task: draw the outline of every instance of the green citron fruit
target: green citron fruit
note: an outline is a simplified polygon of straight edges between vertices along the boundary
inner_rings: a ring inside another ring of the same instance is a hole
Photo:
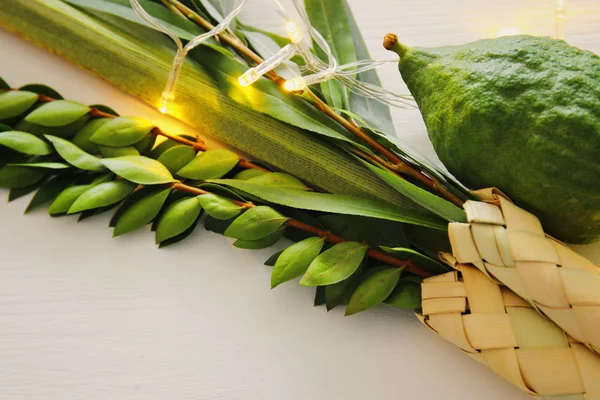
[[[600,239],[600,57],[594,53],[573,47],[560,40],[522,35],[480,40],[466,45],[434,48],[410,48],[398,42],[396,35],[387,35],[384,45],[400,55],[399,70],[421,111],[429,136],[440,159],[452,174],[468,186],[475,189],[493,186],[500,188],[516,203],[539,217],[547,233],[569,243],[590,243]]]

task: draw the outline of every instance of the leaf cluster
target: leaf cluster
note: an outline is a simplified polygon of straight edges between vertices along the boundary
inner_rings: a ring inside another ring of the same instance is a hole
[[[120,116],[106,106],[90,106],[62,99],[48,101],[45,92],[60,97],[52,89],[40,86],[34,90],[13,90],[0,93],[0,185],[10,190],[10,200],[35,192],[25,212],[46,206],[51,216],[78,214],[80,220],[115,209],[110,225],[116,237],[150,225],[159,246],[171,245],[190,235],[205,214],[204,227],[235,239],[234,245],[241,248],[258,249],[269,247],[285,236],[296,242],[267,260],[273,266],[271,287],[302,277],[299,284],[317,288],[317,298],[323,297],[328,309],[348,303],[347,314],[359,312],[384,302],[402,308],[418,306],[420,300],[414,276],[403,272],[403,268],[379,263],[366,256],[369,249],[377,248],[419,262],[435,274],[445,270],[438,262],[415,250],[403,232],[406,224],[415,224],[426,229],[444,229],[444,220],[427,214],[397,207],[378,201],[314,192],[298,179],[285,173],[241,169],[238,155],[229,150],[217,148],[199,151],[170,139],[157,144],[154,125],[143,119]],[[288,224],[292,218],[314,227],[310,232],[299,230]],[[92,110],[101,109],[112,115],[99,118],[93,116]],[[333,242],[328,239],[329,232],[338,235],[345,240]]]

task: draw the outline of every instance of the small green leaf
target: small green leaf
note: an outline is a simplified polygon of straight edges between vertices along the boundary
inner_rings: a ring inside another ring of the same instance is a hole
[[[150,152],[154,145],[156,141],[156,136],[154,135],[147,135],[147,136],[138,142],[134,144],[134,148],[141,154],[146,154]]]
[[[434,259],[427,256],[419,252],[409,248],[398,247],[394,248],[389,247],[385,246],[379,246],[386,252],[392,254],[400,258],[408,259],[416,262],[420,265],[424,267],[428,270],[436,274],[446,273],[450,270],[443,264]]]
[[[236,217],[240,213],[243,208],[237,205],[228,199],[211,193],[209,193],[196,197],[208,215],[219,220],[227,220]]]
[[[137,185],[131,182],[123,180],[116,180],[114,181],[108,182],[95,185],[87,190],[79,196],[68,210],[68,214],[71,214],[102,207],[106,207],[120,202],[133,192]]]
[[[63,98],[57,91],[50,87],[45,85],[39,84],[29,84],[19,88],[19,90],[24,91],[28,91],[44,95],[51,98],[55,100],[62,100]]]
[[[89,113],[90,109],[89,107],[83,104],[72,101],[64,100],[56,100],[42,105],[26,116],[24,120],[28,122],[47,127],[61,127],[72,123]]]
[[[151,123],[141,118],[129,117],[118,117],[111,120],[98,129],[90,138],[93,143],[113,147],[123,147],[132,145],[144,139],[151,131],[155,126]]]
[[[285,173],[275,172],[267,173],[251,178],[247,180],[248,182],[255,183],[263,185],[270,187],[281,188],[285,189],[307,191],[308,187],[295,177]]]
[[[78,147],[65,139],[49,135],[44,135],[54,146],[59,155],[66,161],[72,165],[80,169],[87,170],[96,171],[105,169],[105,167],[98,158],[91,155],[82,150]]]
[[[402,270],[401,268],[385,268],[369,274],[359,285],[352,295],[345,314],[350,315],[360,312],[380,304],[391,294],[399,280]]]
[[[196,157],[196,153],[193,148],[183,145],[178,145],[180,146],[175,146],[163,152],[157,160],[164,165],[173,174],[181,169]]]
[[[139,156],[140,154],[136,148],[132,146],[122,147],[118,147],[120,148],[106,146],[96,145],[101,154],[103,158],[114,158],[128,156]]]
[[[152,221],[159,213],[172,189],[168,188],[150,194],[140,199],[128,207],[119,218],[114,229],[114,236],[118,236],[135,230],[144,226]]]
[[[384,303],[388,304],[394,307],[402,309],[410,309],[421,308],[422,301],[421,284],[409,281],[403,282],[402,280],[395,288],[389,296],[385,299]]]
[[[271,288],[274,288],[280,284],[289,281],[298,277],[305,273],[311,263],[319,254],[325,242],[325,238],[315,237],[311,237],[293,244],[282,252],[275,263],[271,278]]]
[[[162,215],[157,225],[156,234],[156,243],[160,243],[166,240],[174,237],[186,231],[191,226],[192,226],[202,211],[202,207],[195,197],[189,197],[180,199],[170,204]]]
[[[314,259],[300,282],[302,286],[311,286],[330,285],[341,281],[352,275],[360,265],[368,249],[368,246],[357,242],[344,242],[338,244],[327,250]]]
[[[76,132],[74,136],[70,139],[73,144],[85,151],[89,153],[93,154],[98,152],[98,146],[94,143],[90,141],[91,136],[102,126],[112,119],[108,118],[96,118],[89,121],[80,129]]]
[[[157,146],[153,149],[151,151],[149,155],[148,155],[150,158],[157,159],[165,152],[171,148],[175,147],[180,145],[181,144],[170,139],[168,139],[163,141]]]
[[[112,158],[102,160],[103,164],[110,170],[116,174],[132,182],[145,185],[150,185],[168,183],[175,181],[166,167],[158,161],[142,156],[125,156],[123,157]]]
[[[31,163],[18,163],[10,164],[11,166],[26,167],[32,168],[49,169],[55,170],[66,169],[70,168],[71,166],[67,164],[59,162],[33,162]]]
[[[47,155],[53,153],[53,149],[45,142],[34,135],[25,132],[13,131],[0,132],[0,145],[3,145],[21,153],[32,155]]]
[[[239,180],[243,180],[245,181],[258,176],[265,174],[269,173],[268,172],[257,169],[247,169],[240,172],[233,177],[233,179]]]
[[[363,272],[363,267],[364,263],[362,263],[356,271],[349,277],[335,284],[325,286],[325,304],[328,311],[332,310],[339,305],[347,305],[353,292],[354,292],[360,282]]]
[[[224,234],[226,236],[249,241],[261,239],[272,234],[283,226],[287,222],[288,218],[271,208],[266,206],[258,206],[250,209],[234,220],[234,221],[227,229]]]
[[[82,193],[89,189],[92,185],[75,185],[77,186],[72,186],[65,189],[57,196],[49,207],[48,212],[50,215],[54,215],[67,213],[72,205]]]
[[[35,93],[27,91],[22,91],[8,91],[0,94],[0,120],[3,120],[15,117],[21,115],[37,102],[39,95]]]
[[[37,208],[56,199],[59,194],[74,182],[74,178],[71,174],[63,175],[58,175],[43,183],[39,189],[35,194],[25,210],[25,214]]]
[[[283,227],[275,232],[261,239],[257,240],[247,241],[249,240],[237,240],[232,244],[237,248],[257,250],[267,248],[273,245],[278,242],[283,235],[284,231]]]
[[[42,180],[22,188],[14,188],[10,189],[8,198],[8,202],[11,202],[29,194],[35,191],[42,185],[43,181],[44,180]]]
[[[269,266],[273,266],[275,265],[277,260],[279,257],[283,252],[283,250],[278,252],[277,252],[270,256],[264,263],[264,265]]]
[[[221,178],[235,167],[239,161],[239,157],[234,153],[226,149],[216,148],[205,151],[200,154],[176,173],[180,176],[191,179],[199,180],[214,179]]]
[[[325,286],[318,286],[317,288],[316,286],[314,301],[313,303],[315,307],[318,306],[322,306],[320,305],[326,304],[326,293]]]

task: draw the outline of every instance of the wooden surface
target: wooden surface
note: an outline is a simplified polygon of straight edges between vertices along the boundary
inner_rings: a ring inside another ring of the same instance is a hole
[[[342,311],[311,307],[313,292],[290,283],[269,291],[269,269],[261,264],[276,248],[260,251],[235,250],[227,239],[198,229],[191,238],[166,250],[156,251],[150,232],[140,232],[113,240],[106,215],[77,224],[74,218],[51,219],[42,212],[21,216],[26,199],[0,206],[0,400],[191,399],[232,400],[273,399],[285,400],[378,399],[525,399],[529,398],[425,329],[410,313],[383,307],[345,319]],[[392,30],[407,44],[428,45],[452,44],[496,35],[500,28],[517,26],[526,33],[551,35],[554,27],[552,0],[524,0],[482,1],[356,0],[350,2],[375,58],[390,58],[381,47],[381,37]],[[88,103],[107,103],[126,115],[145,116],[171,131],[186,131],[182,126],[88,74],[0,30],[0,75],[15,86],[38,81],[54,87],[66,97]],[[600,1],[594,0],[567,1],[566,39],[574,44],[600,53]],[[394,117],[398,135],[429,157],[434,157],[418,112],[395,109]],[[265,0],[252,0],[245,20],[266,27],[280,27],[280,22]],[[400,91],[404,90],[393,64],[382,68],[383,83]],[[578,249],[600,262],[599,245]]]

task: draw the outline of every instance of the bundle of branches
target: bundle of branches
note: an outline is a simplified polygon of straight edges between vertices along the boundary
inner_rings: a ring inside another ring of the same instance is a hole
[[[188,237],[205,213],[204,227],[236,239],[236,247],[255,249],[269,247],[284,236],[294,242],[266,262],[274,266],[271,281],[273,287],[301,276],[300,285],[316,287],[315,304],[325,304],[328,309],[347,304],[346,314],[353,314],[383,303],[402,308],[414,308],[425,324],[498,373],[532,395],[569,399],[600,397],[600,326],[600,276],[596,267],[544,233],[538,218],[513,204],[501,191],[490,189],[470,193],[456,180],[408,151],[393,135],[388,106],[354,94],[338,81],[329,81],[300,95],[283,91],[277,69],[247,89],[236,82],[247,69],[270,55],[268,48],[285,46],[290,40],[237,22],[226,32],[192,51],[183,69],[174,116],[244,152],[257,161],[249,161],[227,148],[208,148],[199,138],[179,136],[136,117],[123,117],[104,105],[89,106],[61,98],[55,90],[38,84],[15,88],[2,81],[0,100],[0,187],[10,188],[10,200],[36,191],[27,210],[47,204],[50,215],[79,214],[81,219],[116,208],[111,223],[117,237],[150,224],[161,247]],[[14,0],[0,10],[1,25],[86,68],[152,104],[156,105],[174,53],[168,41],[139,21],[126,0]],[[346,63],[369,56],[348,6],[341,0],[323,2],[306,0],[306,10],[314,26],[325,33],[329,19],[341,20],[344,31],[325,34],[337,44],[335,57]],[[141,2],[150,14],[186,41],[213,27],[220,18],[204,1]],[[359,80],[378,85],[377,75],[371,71],[359,74]],[[404,57],[409,51],[393,39],[388,45]]]

